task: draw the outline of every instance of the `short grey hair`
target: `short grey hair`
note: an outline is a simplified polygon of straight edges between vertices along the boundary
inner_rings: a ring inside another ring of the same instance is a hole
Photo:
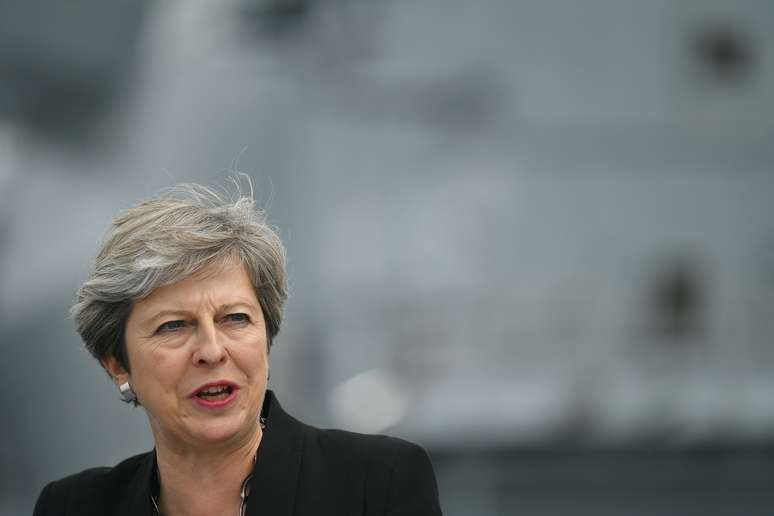
[[[279,331],[284,303],[287,297],[284,247],[276,231],[267,223],[263,211],[256,209],[251,184],[247,176],[242,176],[249,184],[249,194],[244,193],[239,177],[234,179],[235,193],[194,184],[182,184],[165,190],[157,195],[119,213],[115,218],[95,261],[91,274],[78,291],[71,313],[88,351],[101,362],[112,356],[129,372],[129,367],[124,338],[126,323],[134,302],[147,296],[157,288],[180,281],[214,264],[228,264],[237,259],[245,266],[260,304],[267,327],[268,346]]]

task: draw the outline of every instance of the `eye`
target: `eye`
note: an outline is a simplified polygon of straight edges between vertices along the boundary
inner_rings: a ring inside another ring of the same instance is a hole
[[[242,324],[250,322],[250,319],[248,315],[244,313],[232,313],[234,314],[229,314],[224,317],[224,321],[232,323]]]
[[[174,332],[184,327],[186,321],[180,320],[171,320],[173,321],[168,321],[162,324],[158,327],[157,332],[158,333]]]

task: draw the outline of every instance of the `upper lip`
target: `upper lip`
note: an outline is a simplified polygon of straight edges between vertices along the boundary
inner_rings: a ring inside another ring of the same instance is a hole
[[[212,387],[225,386],[229,387],[233,390],[239,389],[236,383],[226,380],[217,380],[219,381],[214,381],[203,384],[198,387],[190,393],[189,397],[193,397],[197,395],[197,393],[205,389]]]

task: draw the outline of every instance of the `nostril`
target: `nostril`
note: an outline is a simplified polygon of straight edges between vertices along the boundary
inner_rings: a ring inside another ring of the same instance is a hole
[[[225,362],[227,359],[227,353],[221,351],[219,352],[215,352],[204,350],[200,350],[195,356],[195,362],[200,365],[206,365],[219,364]]]

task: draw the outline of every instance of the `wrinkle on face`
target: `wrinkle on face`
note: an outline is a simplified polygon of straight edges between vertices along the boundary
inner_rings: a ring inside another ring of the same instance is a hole
[[[155,435],[190,445],[198,445],[231,439],[250,431],[256,424],[265,393],[268,362],[266,324],[252,284],[244,267],[241,263],[228,267],[218,267],[190,277],[180,282],[158,288],[147,297],[136,302],[127,320],[126,339],[127,354],[132,365],[132,384],[146,411]],[[239,385],[236,403],[220,412],[198,408],[190,399],[190,393],[205,382],[227,379]],[[159,327],[171,322],[170,331]]]

